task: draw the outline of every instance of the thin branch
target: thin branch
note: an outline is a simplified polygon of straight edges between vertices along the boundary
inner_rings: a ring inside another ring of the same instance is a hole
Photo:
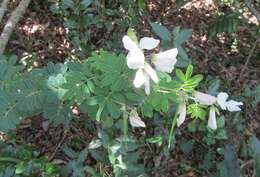
[[[12,13],[7,22],[0,37],[0,54],[2,54],[3,53],[5,49],[9,39],[16,25],[25,12],[31,0],[22,0],[16,8]]]
[[[9,0],[3,0],[2,4],[1,2],[0,13],[0,24],[1,22],[3,17],[6,10],[7,10],[7,6],[9,2]]]
[[[249,9],[257,19],[260,24],[260,12],[256,9],[252,3],[252,0],[246,0],[244,1],[245,3]]]
[[[251,160],[244,162],[240,167],[240,169],[242,169],[249,165],[250,165],[255,162],[254,161],[252,158]]]
[[[260,43],[260,37],[258,37],[258,39],[254,42],[253,47],[252,47],[248,56],[246,59],[246,61],[242,69],[238,78],[238,81],[240,81],[242,77],[242,75],[243,75],[245,70],[247,66],[250,61],[250,60],[254,53],[256,47],[258,43],[259,41]]]

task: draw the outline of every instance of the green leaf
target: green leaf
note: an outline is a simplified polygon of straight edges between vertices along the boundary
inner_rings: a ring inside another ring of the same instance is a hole
[[[130,87],[130,86],[127,76],[131,75],[134,72],[128,68],[126,62],[125,56],[121,55],[117,56],[116,54],[107,52],[105,51],[101,51],[99,55],[95,54],[91,55],[93,56],[88,59],[89,61],[94,63],[92,63],[92,67],[102,72],[101,77],[101,85],[105,87],[109,86],[112,91],[118,91],[125,90]]]
[[[186,1],[184,0],[176,0],[176,3],[178,7],[180,7],[184,5]]]
[[[224,128],[225,126],[225,118],[226,117],[222,116],[218,118],[217,121],[217,127],[220,128]]]
[[[260,102],[260,84],[259,84],[254,88],[254,92],[255,102],[258,103]]]
[[[163,144],[163,137],[161,136],[154,136],[156,137],[147,138],[146,140],[148,143],[157,144],[160,146]]]
[[[168,111],[169,107],[169,102],[168,98],[169,99],[167,94],[158,92],[154,92],[151,94],[150,95],[148,99],[148,102],[152,104],[153,108],[158,111],[161,111],[166,113]]]
[[[166,27],[157,23],[150,23],[150,24],[152,28],[153,32],[155,32],[155,34],[159,36],[162,40],[169,41],[171,40],[171,34]]]
[[[186,81],[186,77],[183,72],[179,69],[176,69],[176,75],[181,81],[185,82]]]
[[[86,9],[92,2],[92,0],[81,0],[80,4],[81,3]]]
[[[16,81],[19,75],[19,73],[24,67],[20,65],[15,65],[17,60],[17,57],[15,56],[14,55],[8,58],[2,55],[0,57],[0,81],[1,83],[0,88],[9,88],[12,84],[15,80]]]
[[[90,96],[90,90],[87,83],[88,79],[83,73],[74,71],[73,72],[69,72],[66,77],[66,83],[63,84],[62,87],[66,91],[63,97],[63,99],[74,102],[80,104]]]
[[[105,104],[105,100],[104,102],[100,104],[96,114],[96,120],[99,121],[101,120],[101,116],[103,109],[104,111]]]
[[[189,122],[188,127],[188,131],[193,133],[196,132],[197,128],[198,124],[197,126],[197,121],[195,120],[191,120],[193,121]]]
[[[141,11],[144,11],[146,6],[145,5],[145,1],[143,0],[138,0],[138,6]]]
[[[153,115],[153,106],[147,101],[145,101],[142,105],[141,110],[143,115],[148,117],[152,117]]]
[[[194,143],[194,140],[187,140],[189,141],[185,141],[180,144],[180,147],[181,149],[184,153],[185,154],[187,155],[188,154],[192,151]]]
[[[250,146],[252,149],[254,153],[254,158],[255,164],[254,162],[255,168],[256,176],[260,176],[260,142],[258,138],[254,135],[250,138]]]
[[[74,3],[73,0],[63,0],[63,2],[64,6],[68,8],[69,6],[69,8],[73,8],[74,7]]]
[[[18,163],[15,167],[16,167],[15,174],[19,174],[18,175],[23,173],[26,169],[25,163],[23,162]]]
[[[231,145],[226,145],[224,149],[224,164],[226,169],[227,175],[227,177],[239,177],[240,175],[240,168],[236,152],[235,153],[235,148]]]
[[[60,124],[69,125],[67,124],[71,121],[72,117],[71,111],[69,106],[63,104],[63,102],[57,100],[56,102],[46,102],[46,103],[43,108],[43,117],[50,120],[56,126]]]
[[[203,75],[199,74],[196,75],[191,78],[194,82],[198,83],[202,81],[203,79]]]
[[[16,126],[22,119],[24,115],[19,112],[17,108],[18,104],[16,99],[15,99],[18,95],[14,93],[10,93],[2,90],[0,90],[0,131],[7,132],[8,130],[16,128]]]
[[[178,52],[178,57],[177,64],[175,64],[179,67],[183,67],[182,68],[186,67],[190,64],[192,63],[190,58],[189,58],[187,53],[185,49],[183,47],[174,45],[176,48],[177,46]]]
[[[188,65],[185,75],[185,80],[187,80],[192,76],[193,72],[193,67],[190,63],[190,65]]]
[[[214,80],[210,82],[208,89],[208,93],[211,95],[217,95],[220,85],[220,80],[218,79],[214,79]]]
[[[127,32],[127,34],[132,40],[138,44],[139,42],[135,32],[134,29],[130,28],[129,28]]]
[[[89,143],[88,148],[89,149],[96,149],[102,146],[102,143],[100,139],[94,139]]]
[[[59,99],[61,99],[64,95],[66,91],[64,91],[66,90],[62,88],[62,86],[65,82],[65,76],[64,78],[63,74],[58,74],[55,76],[50,76],[47,80],[47,86],[52,92],[56,93]]]
[[[116,104],[112,101],[108,101],[106,104],[108,111],[113,118],[119,118],[119,116],[121,115],[121,111],[120,107],[121,109],[120,105]]]
[[[204,120],[206,115],[207,115],[207,112],[203,109],[202,105],[194,104],[190,104],[188,107],[187,113],[191,115],[191,118],[199,118],[203,120]]]
[[[225,129],[222,129],[218,130],[218,131],[215,137],[215,138],[220,140],[224,140],[228,139],[227,134]]]
[[[192,31],[194,30],[190,29],[183,29],[177,34],[179,35],[175,36],[174,40],[176,45],[179,46],[186,41],[192,36]]]

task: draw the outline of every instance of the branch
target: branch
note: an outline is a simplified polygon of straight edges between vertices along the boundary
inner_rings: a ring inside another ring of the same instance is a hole
[[[3,17],[6,10],[7,10],[7,6],[9,2],[9,0],[3,0],[2,4],[1,2],[0,13],[0,24],[1,22]]]
[[[7,22],[0,37],[0,54],[2,54],[3,53],[5,49],[9,39],[14,29],[14,28],[18,22],[25,12],[31,0],[22,0],[16,8],[12,13]]]
[[[258,11],[257,10],[253,5],[252,2],[252,0],[245,0],[245,3],[249,9],[257,19],[260,24],[260,12]]]
[[[239,81],[241,80],[245,70],[248,65],[248,64],[250,61],[250,60],[254,53],[255,49],[257,46],[258,42],[260,42],[260,37],[258,37],[256,41],[254,43],[252,47],[248,56],[247,56],[245,64],[244,63],[242,70],[241,68],[240,74],[238,78],[238,82]]]

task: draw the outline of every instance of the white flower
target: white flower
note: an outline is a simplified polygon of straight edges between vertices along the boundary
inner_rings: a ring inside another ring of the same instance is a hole
[[[177,119],[177,124],[178,128],[182,123],[183,125],[184,120],[185,122],[186,114],[186,104],[187,103],[183,102],[179,105],[178,111],[179,117]]]
[[[155,48],[159,45],[160,41],[151,37],[145,37],[141,38],[141,39],[139,43],[139,45],[141,49],[145,49],[150,50]]]
[[[138,88],[144,85],[145,89],[145,92],[148,96],[150,93],[150,77],[155,83],[159,83],[159,79],[157,75],[155,70],[147,63],[145,62],[145,58],[142,49],[149,49],[149,50],[154,48],[158,45],[160,41],[153,38],[145,37],[141,39],[139,44],[137,44],[128,36],[124,36],[123,38],[123,42],[124,46],[129,52],[127,56],[127,64],[130,69],[137,69],[137,71],[133,82],[135,87]]]
[[[211,105],[209,113],[208,126],[209,127],[214,130],[218,129],[217,128],[217,124],[216,117],[215,108],[216,107],[212,106]]]
[[[205,105],[213,105],[217,100],[217,98],[211,95],[196,91],[194,91],[193,94],[196,99],[196,102],[197,100],[200,104]]]
[[[237,111],[241,111],[241,109],[242,108],[238,107],[244,104],[241,102],[239,102],[232,100],[227,101],[228,95],[228,94],[224,92],[220,92],[217,97],[217,101],[222,110],[227,110],[231,112]]]
[[[178,52],[177,48],[174,48],[160,53],[159,54],[155,54],[152,61],[155,66],[157,70],[164,72],[171,73],[174,68],[174,64],[175,65],[177,61],[176,57],[177,57]]]
[[[130,51],[129,52],[127,56],[127,64],[130,69],[138,69],[144,67],[145,59],[142,49],[146,49],[150,50],[153,49],[158,46],[158,45],[160,41],[153,38],[147,37],[145,37],[141,39],[139,44],[138,44],[132,40],[129,36],[125,35],[122,40],[124,45],[124,49],[125,48]]]
[[[145,88],[145,92],[148,96],[150,93],[150,78],[156,83],[160,82],[159,81],[159,79],[157,75],[155,70],[147,63],[145,63],[144,68],[141,68],[137,70],[134,80],[134,86],[137,88],[141,87],[143,84]]]
[[[132,110],[130,113],[129,119],[130,123],[131,126],[134,127],[146,127],[145,123],[142,121],[138,114],[135,110]]]

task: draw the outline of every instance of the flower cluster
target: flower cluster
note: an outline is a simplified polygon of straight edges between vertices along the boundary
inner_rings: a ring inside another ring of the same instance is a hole
[[[232,100],[227,101],[228,95],[227,93],[223,92],[221,92],[215,97],[211,95],[196,91],[194,91],[193,94],[194,98],[195,96],[195,101],[201,104],[201,105],[205,105],[210,106],[209,116],[208,123],[208,127],[209,127],[214,130],[217,129],[216,112],[217,108],[213,105],[218,104],[222,110],[227,110],[231,112],[238,111],[242,110],[241,109],[239,106],[243,105],[243,103]],[[180,105],[178,110],[179,116],[177,120],[177,126],[179,126],[185,121],[186,113],[186,103],[184,102],[181,104]]]
[[[159,79],[156,72],[149,63],[145,60],[145,56],[143,51],[144,49],[149,50],[151,50],[155,48],[159,45],[160,41],[151,37],[145,37],[141,38],[140,42],[135,41],[129,37],[130,36],[125,35],[122,40],[125,48],[129,51],[127,55],[127,64],[130,69],[134,69],[137,70],[133,83],[136,88],[141,88],[139,87],[144,86],[145,90],[145,92],[148,96],[150,93],[150,79],[154,80],[152,81],[158,84],[159,80]],[[151,60],[151,62],[155,67],[158,71],[167,72],[167,73],[171,73],[177,61],[176,57],[178,52],[177,48],[175,48],[156,54],[154,54]]]
[[[172,72],[177,61],[176,57],[177,57],[178,52],[177,48],[175,48],[162,52],[155,54],[153,53],[152,58],[146,58],[144,54],[144,50],[150,50],[154,49],[159,45],[160,41],[151,37],[142,37],[138,43],[137,37],[133,34],[129,34],[124,36],[122,40],[123,42],[124,48],[128,50],[127,59],[127,64],[130,69],[137,70],[135,76],[133,83],[136,88],[144,86],[145,92],[148,96],[150,93],[150,79],[155,83],[159,83],[159,79],[157,75],[156,70],[163,72],[170,73]],[[210,106],[208,125],[213,130],[217,129],[216,112],[218,112],[217,105],[223,110],[227,110],[231,112],[241,110],[239,106],[243,105],[243,103],[232,100],[227,101],[228,95],[227,93],[221,92],[216,97],[211,95],[196,91],[193,91],[193,95],[192,99],[198,103],[202,105]],[[182,100],[179,104],[177,112],[178,117],[177,120],[177,126],[180,126],[185,121],[186,117],[186,101],[186,93],[185,95],[180,96]],[[130,123],[134,127],[145,127],[145,123],[141,119],[136,111],[137,110],[132,110],[129,117]],[[154,69],[151,64],[156,68]]]

